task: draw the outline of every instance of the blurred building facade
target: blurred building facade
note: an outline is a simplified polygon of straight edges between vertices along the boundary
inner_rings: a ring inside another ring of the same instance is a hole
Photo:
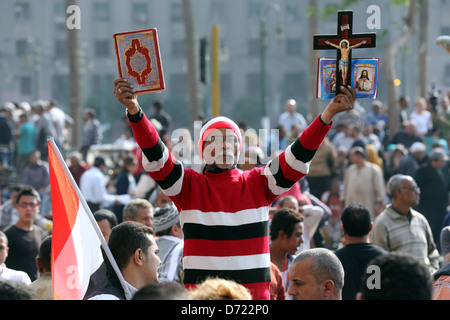
[[[197,38],[207,37],[210,41],[212,25],[219,25],[221,61],[220,66],[221,102],[222,114],[230,115],[238,100],[247,99],[259,103],[261,94],[260,21],[263,15],[267,17],[268,44],[267,62],[269,114],[273,120],[284,108],[284,101],[288,98],[298,99],[300,111],[306,115],[308,94],[315,95],[315,88],[308,88],[308,48],[313,44],[308,32],[307,7],[308,1],[284,0],[192,0]],[[0,102],[19,100],[31,101],[38,98],[59,100],[66,112],[68,107],[69,85],[67,51],[66,5],[64,0],[1,0],[0,5]],[[182,96],[187,94],[182,0],[78,0],[81,11],[80,52],[82,64],[83,100],[96,96],[112,95],[112,81],[118,75],[112,41],[112,33],[157,27],[167,90],[160,95],[162,99],[175,95]],[[433,42],[438,35],[450,33],[450,20],[444,15],[450,11],[450,1],[430,1],[429,72],[429,82],[445,90],[450,87],[450,60],[448,54]],[[362,1],[348,9],[355,11],[354,20],[355,32],[366,32],[375,31],[379,36],[377,49],[360,49],[353,57],[383,57],[383,29],[395,30],[406,12],[404,8],[393,8],[388,0],[376,1],[381,10],[381,30],[369,30],[366,26],[368,1]],[[417,40],[415,36],[398,65],[398,74],[405,77],[403,92],[414,98]],[[274,2],[280,6],[282,14],[283,42],[278,44],[275,39],[277,16],[275,11],[268,9]],[[320,23],[319,33],[336,34],[336,14]],[[210,97],[210,80],[207,85],[201,84],[206,106]],[[383,99],[383,84],[380,83],[380,99]],[[334,52],[322,52],[323,56],[334,56]],[[318,1],[322,5],[331,1]]]

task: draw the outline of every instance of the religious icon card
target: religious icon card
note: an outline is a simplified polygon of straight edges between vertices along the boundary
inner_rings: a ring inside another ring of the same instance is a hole
[[[318,62],[317,88],[317,98],[320,98],[324,100],[331,99],[336,96],[336,82],[337,84],[336,77],[336,59],[320,58]]]
[[[372,59],[352,59],[351,68],[351,86],[355,89],[357,98],[376,98],[378,93],[378,78],[379,58],[374,58]],[[317,86],[316,97],[324,100],[331,99],[336,96],[336,87],[337,83],[336,76],[336,59],[328,58],[318,58]]]
[[[353,59],[352,62],[351,85],[356,90],[356,94],[357,98],[377,98],[378,89],[378,71],[379,59],[374,58],[372,59]]]
[[[113,34],[113,38],[119,76],[127,79],[134,87],[138,95],[154,92],[159,92],[165,90],[164,78],[160,54],[159,45],[156,28],[141,30]]]

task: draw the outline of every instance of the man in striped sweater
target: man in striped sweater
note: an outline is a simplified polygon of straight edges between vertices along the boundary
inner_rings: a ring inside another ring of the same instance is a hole
[[[268,232],[268,209],[272,201],[279,195],[291,188],[293,184],[307,174],[310,161],[331,127],[333,118],[337,113],[353,109],[355,102],[355,92],[351,87],[341,89],[343,93],[334,98],[324,111],[307,127],[299,138],[282,153],[263,167],[241,172],[236,168],[242,146],[242,138],[238,126],[231,120],[225,117],[216,117],[204,124],[200,133],[199,150],[206,164],[203,174],[187,168],[170,153],[159,137],[158,133],[141,109],[133,87],[123,77],[115,80],[115,96],[127,109],[127,115],[136,140],[143,152],[143,167],[159,185],[165,194],[171,198],[179,212],[184,234],[184,250],[183,254],[184,284],[188,290],[209,277],[220,277],[234,280],[248,288],[254,300],[270,299],[269,287],[270,281],[270,256]]]

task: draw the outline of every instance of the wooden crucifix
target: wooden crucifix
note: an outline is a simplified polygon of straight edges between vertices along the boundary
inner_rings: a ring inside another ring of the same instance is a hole
[[[336,77],[336,94],[340,94],[340,86],[350,84],[351,80],[351,71],[350,73],[352,58],[352,49],[357,48],[367,48],[376,46],[376,33],[353,34],[353,11],[338,11],[337,31],[337,35],[313,35],[313,50],[328,50],[333,49],[337,50]]]

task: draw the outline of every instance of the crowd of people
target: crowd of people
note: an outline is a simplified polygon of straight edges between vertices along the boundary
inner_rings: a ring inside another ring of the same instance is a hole
[[[192,152],[193,144],[189,129],[173,129],[170,116],[156,100],[153,113],[147,119],[127,82],[115,80],[115,95],[128,109],[127,130],[118,140],[127,144],[125,155],[111,162],[107,155],[96,154],[92,162],[88,161],[93,146],[101,144],[103,138],[100,123],[92,109],[85,109],[83,142],[79,149],[64,154],[69,168],[97,222],[131,291],[123,290],[108,265],[108,286],[89,290],[85,299],[261,299],[284,300],[300,299],[331,300],[376,299],[450,299],[450,216],[449,212],[450,170],[448,159],[450,135],[450,95],[443,94],[437,104],[420,97],[412,108],[408,96],[399,100],[401,128],[397,133],[389,130],[386,106],[378,100],[373,101],[371,110],[365,110],[347,93],[339,100],[333,100],[320,117],[308,123],[296,109],[296,100],[289,99],[277,125],[277,134],[264,141],[242,121],[235,123],[224,116],[205,122],[199,136],[199,154],[208,149],[217,151],[219,143],[235,147],[238,151],[223,154],[224,163],[217,162],[218,154],[198,160]],[[50,245],[53,224],[48,161],[47,138],[54,137],[57,145],[64,152],[72,120],[52,101],[39,100],[32,103],[5,103],[0,112],[0,299],[15,298],[4,292],[23,292],[16,299],[54,299],[51,288]],[[212,135],[213,130],[231,131],[234,140]],[[236,165],[231,169],[226,165],[230,161]],[[369,277],[378,271],[379,278]]]

